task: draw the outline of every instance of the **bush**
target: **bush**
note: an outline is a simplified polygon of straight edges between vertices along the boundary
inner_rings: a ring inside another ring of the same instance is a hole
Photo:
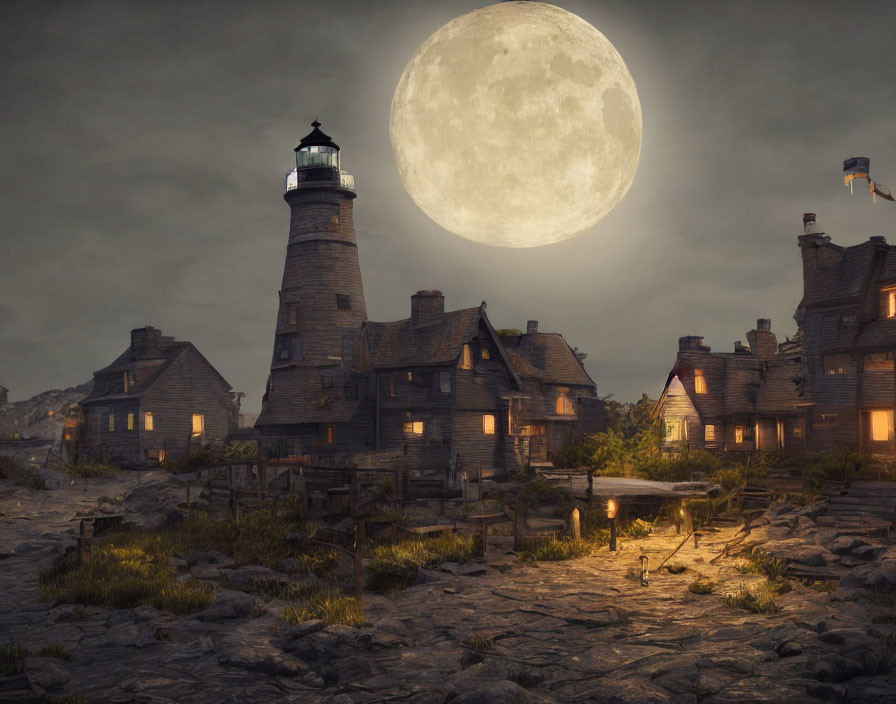
[[[777,612],[778,608],[772,597],[772,591],[767,584],[759,584],[749,589],[745,584],[741,584],[735,594],[724,596],[724,604],[731,608],[740,608],[755,613],[763,613],[768,614]]]
[[[784,577],[788,566],[788,561],[784,559],[772,557],[758,548],[753,547],[746,550],[742,553],[747,562],[747,567],[749,571],[756,573],[762,574],[770,581],[774,581]]]
[[[703,595],[713,593],[715,586],[715,582],[703,577],[698,577],[689,585],[688,590],[693,593]]]
[[[12,481],[15,485],[34,490],[47,490],[47,485],[37,469],[23,464],[10,457],[4,456],[0,458],[0,477],[4,477]]]
[[[218,462],[218,456],[209,450],[198,450],[191,453],[185,457],[180,459],[170,459],[165,461],[162,466],[175,474],[182,474],[196,471],[200,469],[214,465]]]

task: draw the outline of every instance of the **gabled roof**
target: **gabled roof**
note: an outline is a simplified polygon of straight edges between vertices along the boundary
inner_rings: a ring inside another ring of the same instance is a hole
[[[210,368],[229,391],[232,387],[217,370],[199,351],[192,343],[163,337],[158,345],[159,357],[136,359],[130,346],[109,365],[94,373],[94,386],[92,392],[83,400],[84,404],[116,400],[142,398],[152,387],[155,382],[174,361],[189,349]],[[117,374],[133,373],[136,382],[125,392],[118,391],[110,392],[108,381],[117,381]]]
[[[896,279],[896,265],[891,249],[879,242],[867,241],[861,244],[845,248],[827,241],[818,245],[818,264],[812,274],[801,305],[810,306],[829,304],[840,305],[858,301],[869,284],[888,276]]]
[[[524,359],[529,365],[539,370],[541,379],[546,383],[597,386],[585,370],[581,362],[560,333],[535,333],[501,337],[502,342],[508,349]],[[527,376],[527,374],[520,372],[521,376]]]
[[[369,345],[371,349],[371,358],[374,368],[385,369],[410,366],[439,365],[454,363],[460,358],[463,346],[479,333],[481,324],[488,331],[498,355],[504,363],[509,374],[519,389],[523,385],[508,353],[487,317],[484,303],[478,307],[448,312],[431,321],[416,325],[409,319],[388,323],[366,322]]]
[[[377,368],[390,368],[426,364],[444,364],[456,360],[461,352],[463,344],[476,334],[482,310],[477,307],[448,312],[433,321],[414,326],[411,319],[383,323],[377,322],[366,322],[372,365]]]
[[[765,359],[749,354],[716,353],[687,350],[678,352],[675,366],[669,373],[661,395],[652,413],[655,418],[662,410],[670,384],[677,376],[703,422],[725,416],[779,414],[793,411],[802,398],[795,380],[801,373],[800,353],[788,353]],[[707,393],[696,394],[694,377],[696,368],[703,372]]]

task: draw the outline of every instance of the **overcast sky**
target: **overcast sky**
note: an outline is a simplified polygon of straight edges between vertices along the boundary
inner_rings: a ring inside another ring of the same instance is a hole
[[[645,123],[641,160],[631,191],[606,219],[573,240],[536,249],[489,248],[440,230],[413,204],[399,181],[387,132],[391,98],[407,59],[434,30],[481,2],[164,2],[62,3],[5,0],[0,7],[0,380],[14,400],[83,382],[127,347],[130,328],[152,324],[167,334],[192,341],[245,398],[244,409],[258,410],[269,367],[290,212],[282,199],[282,176],[294,161],[293,149],[316,116],[342,149],[343,164],[356,178],[355,222],[369,316],[376,321],[407,318],[412,292],[440,288],[450,310],[486,302],[494,326],[523,328],[531,318],[589,354],[586,364],[600,392],[625,401],[659,393],[675,357],[679,335],[702,334],[715,351],[729,351],[759,317],[770,317],[780,340],[796,331],[792,316],[802,292],[798,242],[804,211],[818,212],[819,225],[839,244],[856,244],[877,233],[895,244],[896,205],[842,188],[841,162],[852,155],[869,155],[877,181],[896,185],[896,81],[893,76],[896,4],[888,2],[769,1],[645,2],[625,0],[558,2],[602,31],[625,58],[638,88]]]

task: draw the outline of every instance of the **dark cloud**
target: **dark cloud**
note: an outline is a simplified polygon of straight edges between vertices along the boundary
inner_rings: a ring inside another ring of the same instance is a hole
[[[638,175],[623,203],[601,223],[572,241],[534,250],[493,249],[467,242],[439,229],[413,205],[398,181],[387,133],[391,96],[407,58],[432,31],[478,3],[155,2],[39,3],[12,0],[0,9],[0,154],[0,379],[16,399],[85,380],[127,346],[129,328],[147,323],[194,342],[256,408],[267,375],[288,221],[280,186],[296,143],[315,116],[343,148],[345,165],[357,176],[356,225],[370,316],[383,321],[407,316],[413,290],[441,287],[452,309],[487,301],[490,317],[498,327],[523,327],[530,317],[590,354],[586,363],[601,391],[626,400],[660,390],[681,334],[703,333],[715,349],[728,349],[758,317],[771,317],[779,337],[795,331],[792,315],[802,291],[796,238],[804,211],[814,211],[837,243],[854,244],[875,233],[891,237],[896,206],[846,192],[839,183],[841,160],[867,154],[880,181],[896,180],[896,147],[891,139],[896,86],[888,73],[896,6],[877,2],[571,2],[561,4],[595,25],[616,45],[636,78],[644,114],[644,143]]]

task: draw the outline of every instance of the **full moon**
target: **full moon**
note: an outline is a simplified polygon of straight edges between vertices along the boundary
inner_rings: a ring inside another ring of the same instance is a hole
[[[622,199],[632,183],[640,155],[642,128],[641,108],[635,84],[620,54],[601,32],[576,15],[549,4],[533,2],[502,2],[458,16],[431,35],[408,61],[391,104],[390,135],[400,177],[411,198],[438,225],[469,240],[496,246],[533,247],[565,240],[596,224]]]

